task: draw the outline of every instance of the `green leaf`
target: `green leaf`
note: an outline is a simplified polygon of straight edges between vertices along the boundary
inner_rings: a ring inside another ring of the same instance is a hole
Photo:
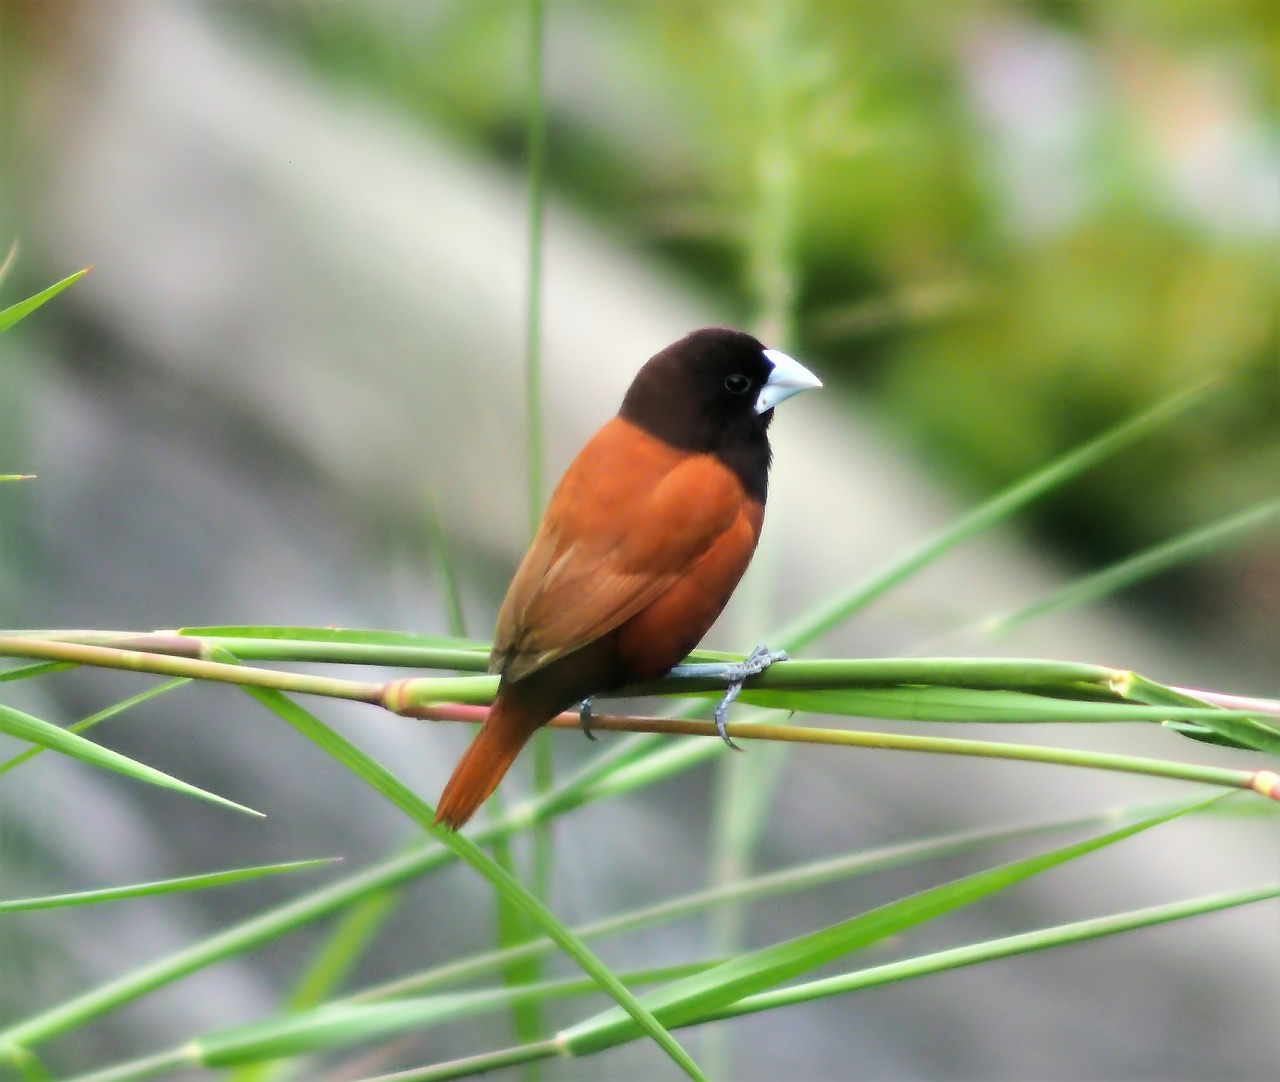
[[[78,271],[32,296],[0,311],[0,332],[7,330],[89,272],[90,268],[87,267]]]
[[[0,913],[28,911],[105,903],[134,898],[193,891],[232,885],[265,876],[311,869],[337,862],[341,858],[320,858],[307,860],[255,866],[124,886],[5,901],[0,901]]]
[[[136,780],[172,790],[258,817],[263,817],[260,812],[189,784],[153,768],[86,740],[57,726],[4,705],[0,705],[0,732],[40,745],[98,767],[116,772]]]

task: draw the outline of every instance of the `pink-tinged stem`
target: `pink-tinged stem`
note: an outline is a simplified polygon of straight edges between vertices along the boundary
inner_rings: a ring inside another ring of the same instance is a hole
[[[1263,713],[1280,716],[1280,701],[1260,698],[1248,697],[1190,688],[1172,687],[1173,691],[1200,699],[1227,709]]]

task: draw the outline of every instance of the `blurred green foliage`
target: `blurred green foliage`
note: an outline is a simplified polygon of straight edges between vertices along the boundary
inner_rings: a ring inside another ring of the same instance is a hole
[[[1280,471],[1280,140],[1276,72],[1280,70],[1280,6],[1270,0],[1137,0],[1019,3],[996,0],[715,0],[549,1],[546,12],[551,177],[557,190],[642,248],[668,259],[720,297],[738,320],[797,340],[786,344],[877,397],[943,470],[978,492],[995,488],[1172,389],[1217,373],[1229,376],[1213,410],[1121,463],[1084,498],[1066,491],[1044,507],[1045,523],[1100,557],[1152,541],[1275,490]],[[357,89],[393,100],[407,113],[519,166],[524,141],[526,2],[336,4],[292,1],[232,8],[234,18]]]

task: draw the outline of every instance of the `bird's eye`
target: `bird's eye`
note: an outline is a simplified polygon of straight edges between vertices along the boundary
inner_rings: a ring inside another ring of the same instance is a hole
[[[748,391],[751,385],[749,378],[739,373],[735,373],[727,377],[724,382],[726,389],[735,395],[742,394]]]

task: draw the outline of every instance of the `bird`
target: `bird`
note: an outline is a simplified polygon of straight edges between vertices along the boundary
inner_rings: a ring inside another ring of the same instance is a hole
[[[667,675],[696,647],[725,607],[754,554],[763,524],[771,456],[768,431],[776,405],[799,392],[820,387],[820,380],[796,360],[739,330],[711,327],[693,331],[651,357],[632,380],[619,409],[586,443],[556,485],[534,538],[512,580],[498,614],[488,670],[499,675],[498,690],[484,722],[449,777],[436,807],[435,824],[458,830],[491,795],[533,733],[558,714],[597,695]],[[779,656],[759,650],[728,676],[732,684],[724,708],[745,677]],[[721,710],[716,725],[727,741]]]

